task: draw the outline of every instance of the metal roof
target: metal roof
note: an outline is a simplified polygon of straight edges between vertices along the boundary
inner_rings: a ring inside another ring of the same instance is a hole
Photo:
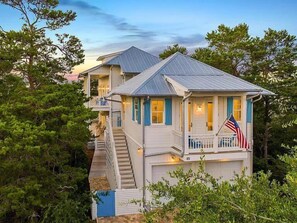
[[[161,61],[159,58],[151,54],[144,51],[133,46],[126,50],[114,53],[101,56],[98,58],[104,59],[109,58],[108,59],[108,60],[101,64],[93,67],[84,71],[79,74],[80,76],[86,74],[106,65],[108,66],[113,65],[119,65],[124,73],[128,73],[136,74],[140,73],[150,67]]]
[[[105,65],[119,65],[124,73],[139,73],[154,65],[159,62],[161,62],[159,58],[151,54],[150,54],[133,46],[128,49],[124,51],[107,62],[106,61]]]
[[[169,80],[165,78],[168,77],[188,91],[199,92],[214,92],[212,91],[228,92],[232,91],[239,92],[260,92],[266,89],[264,89],[218,69],[198,61],[190,57],[177,52],[171,56],[148,69],[111,91],[110,95],[116,94],[123,95],[141,96],[148,95],[154,96],[169,95],[178,95]]]

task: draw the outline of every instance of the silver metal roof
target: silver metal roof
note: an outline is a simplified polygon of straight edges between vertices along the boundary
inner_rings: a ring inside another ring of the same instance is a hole
[[[161,62],[159,58],[151,54],[150,54],[133,46],[128,49],[124,51],[107,62],[106,61],[105,65],[119,65],[124,73],[139,73],[154,65],[159,62]]]
[[[136,74],[140,73],[150,67],[161,61],[159,58],[151,54],[144,51],[133,46],[126,50],[114,53],[101,56],[97,59],[107,59],[108,60],[99,65],[93,67],[84,71],[79,74],[80,76],[84,74],[86,74],[95,70],[103,66],[118,65],[119,65],[124,73],[128,73]]]
[[[123,95],[142,96],[146,95],[155,96],[178,95],[173,87],[174,83],[169,83],[170,79],[187,91],[200,92],[211,92],[215,91],[226,92],[262,92],[264,89],[232,75],[198,61],[190,57],[177,52],[171,56],[148,69],[111,91],[110,95],[116,94]],[[169,76],[168,80],[165,79]]]

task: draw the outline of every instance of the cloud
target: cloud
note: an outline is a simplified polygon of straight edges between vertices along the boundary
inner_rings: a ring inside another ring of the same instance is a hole
[[[75,7],[82,11],[85,11],[94,15],[97,16],[101,17],[104,21],[111,25],[115,28],[120,31],[126,31],[132,33],[134,37],[138,37],[143,38],[143,37],[150,38],[156,36],[156,33],[152,31],[146,31],[136,26],[125,21],[125,19],[116,16],[105,12],[100,8],[83,1],[79,0],[74,1],[72,0],[60,0],[60,4],[66,6],[70,6]]]

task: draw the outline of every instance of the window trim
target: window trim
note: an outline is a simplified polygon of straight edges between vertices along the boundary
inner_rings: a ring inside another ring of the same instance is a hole
[[[160,126],[165,125],[165,99],[163,98],[152,98],[151,100],[151,110],[150,108],[151,114],[150,113],[151,118],[151,125]],[[157,101],[163,101],[163,122],[161,123],[153,123],[153,117],[152,119],[153,115],[153,103],[152,103],[154,100]]]

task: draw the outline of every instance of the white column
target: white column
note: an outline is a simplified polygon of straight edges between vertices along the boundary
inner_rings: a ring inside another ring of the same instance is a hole
[[[189,100],[188,98],[184,101],[183,106],[183,128],[184,140],[185,154],[189,154],[188,141],[189,132],[188,131],[188,106]]]
[[[213,143],[214,143],[213,147],[214,147],[215,152],[218,152],[218,136],[216,136],[216,134],[218,131],[218,127],[219,123],[218,116],[219,109],[218,108],[218,96],[213,96],[213,127],[214,139]]]
[[[86,88],[87,86],[86,93],[89,98],[90,96],[90,86],[91,88],[90,84],[91,84],[90,78],[91,80],[91,76],[92,75],[88,74],[87,79],[87,84]],[[90,107],[90,100],[88,103],[88,107]]]

